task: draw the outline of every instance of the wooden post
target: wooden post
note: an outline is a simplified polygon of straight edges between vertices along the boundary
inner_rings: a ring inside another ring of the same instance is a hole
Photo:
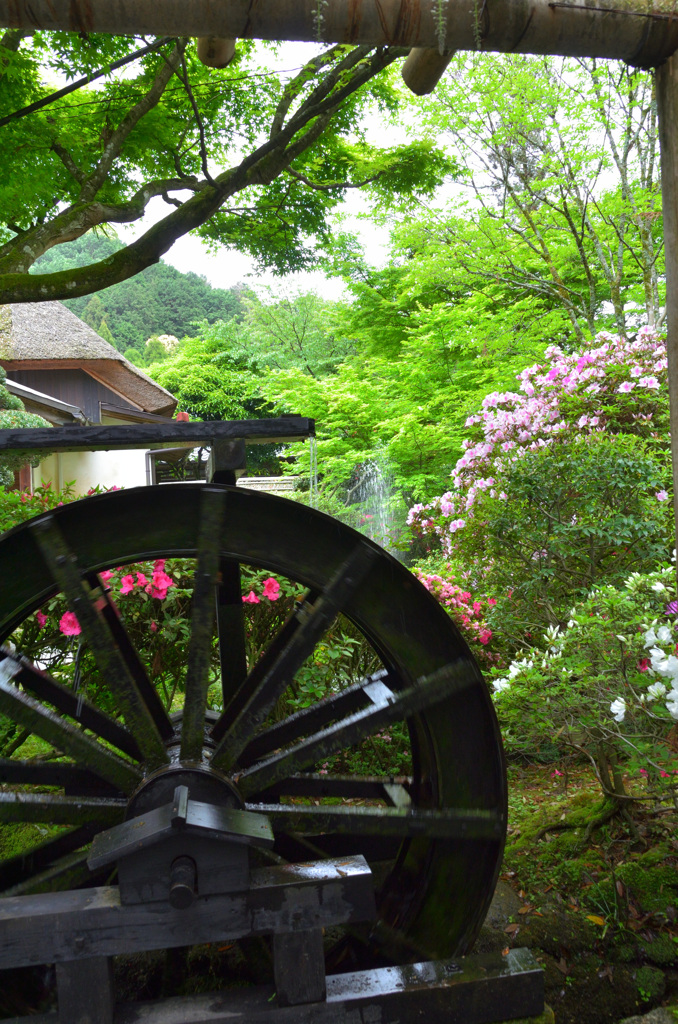
[[[60,1024],[113,1024],[114,998],[114,988],[112,962],[109,956],[96,956],[87,959],[56,963],[59,1019]]]
[[[670,409],[670,426],[674,504],[674,525],[676,546],[678,550],[678,436],[678,56],[673,55],[656,72],[656,83],[660,145],[666,288],[668,384]]]
[[[315,928],[303,931],[275,933],[273,937],[274,972],[277,1000],[279,1006],[289,1006],[322,1001],[326,996],[326,984],[322,929]]]

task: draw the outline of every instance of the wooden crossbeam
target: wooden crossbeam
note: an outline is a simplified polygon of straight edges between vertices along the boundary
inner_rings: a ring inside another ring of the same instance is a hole
[[[217,4],[212,0],[0,0],[0,26],[28,29],[65,30],[137,35],[166,35],[210,37],[225,40],[248,38],[394,45],[445,51],[462,49],[617,58],[641,67],[658,65],[678,48],[678,21],[669,0],[651,0],[651,6],[625,0],[599,0],[594,7],[577,0],[495,0],[490,4],[471,4],[466,0],[450,0],[442,5],[433,0],[279,0],[223,0]],[[217,58],[227,60],[226,51]]]

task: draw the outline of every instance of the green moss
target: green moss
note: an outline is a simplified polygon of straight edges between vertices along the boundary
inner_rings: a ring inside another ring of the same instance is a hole
[[[658,966],[668,966],[674,964],[678,959],[678,945],[667,936],[663,935],[658,935],[652,942],[641,943],[641,950],[646,959]]]
[[[617,868],[615,878],[607,878],[588,888],[586,895],[588,904],[604,913],[614,913],[625,914],[627,900],[631,901],[644,913],[665,914],[678,900],[678,874],[674,850],[662,844],[640,857],[622,864]],[[623,884],[624,895],[619,896],[615,884],[615,879]]]
[[[646,1003],[650,1003],[659,1000],[663,996],[666,986],[666,981],[663,972],[654,967],[645,966],[639,969],[636,973],[636,981],[641,999]]]
[[[25,823],[0,826],[0,860],[8,860],[25,852],[45,841],[60,830],[58,827]]]

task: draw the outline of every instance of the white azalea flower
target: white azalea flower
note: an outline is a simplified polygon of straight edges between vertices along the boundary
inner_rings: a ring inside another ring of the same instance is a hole
[[[610,710],[613,715],[615,720],[619,723],[623,721],[626,713],[626,706],[624,698],[617,698],[610,706]]]
[[[666,591],[666,587],[661,581],[657,581],[653,583],[651,589],[656,592],[659,593]]]
[[[672,633],[668,626],[662,625],[657,631],[657,641],[663,644],[667,644],[671,642],[672,638]]]
[[[493,681],[493,686],[496,693],[500,693],[510,688],[510,682],[505,679],[499,679]]]
[[[654,647],[658,641],[657,636],[653,628],[649,628],[644,635],[644,646],[647,648]]]
[[[651,699],[656,700],[661,699],[667,691],[667,687],[662,682],[655,682],[648,687],[647,694]]]
[[[678,721],[678,691],[672,690],[666,701],[666,707],[673,719]]]

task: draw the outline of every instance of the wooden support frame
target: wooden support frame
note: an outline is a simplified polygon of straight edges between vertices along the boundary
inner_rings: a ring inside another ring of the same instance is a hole
[[[544,985],[542,969],[528,949],[514,949],[505,953],[484,954],[451,961],[428,962],[328,976],[326,1000],[302,1005],[276,1006],[273,988],[236,989],[204,995],[172,998],[152,1003],[137,1003],[119,1006],[114,1017],[114,1024],[294,1024],[354,1024],[358,1021],[385,1024],[402,1024],[407,1021],[424,1021],[428,1024],[481,1024],[535,1016],[543,1012]],[[4,1024],[65,1024],[55,1013],[10,1020]]]
[[[301,931],[373,919],[376,915],[371,872],[362,856],[253,870],[249,891],[202,897],[187,909],[159,908],[159,903],[122,905],[117,886],[6,898],[0,902],[0,969],[46,963],[72,961],[217,941],[227,941],[247,936]]]

